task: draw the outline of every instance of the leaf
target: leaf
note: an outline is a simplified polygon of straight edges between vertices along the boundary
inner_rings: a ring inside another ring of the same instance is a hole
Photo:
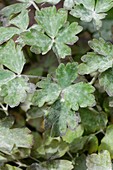
[[[87,150],[89,154],[90,154],[94,153],[98,151],[98,143],[99,145],[98,138],[94,135],[90,135],[90,137],[87,143],[85,150]]]
[[[61,101],[56,101],[51,107],[48,111],[45,117],[46,121],[45,127],[48,126],[51,128],[51,134],[56,136],[63,135],[61,136],[65,135],[66,132],[69,127],[72,130],[77,130],[75,129],[79,126],[78,125],[81,121],[79,115],[77,114],[69,108],[69,106],[64,103],[59,102]]]
[[[82,125],[78,125],[78,127],[74,130],[73,131],[69,129],[68,128],[65,134],[65,135],[62,136],[63,141],[68,142],[66,143],[71,143],[75,138],[79,138],[81,135],[82,137],[82,135],[84,131],[84,129]]]
[[[73,168],[72,162],[67,160],[54,160],[49,163],[44,162],[42,163],[42,167],[47,168],[49,170],[72,170]]]
[[[112,170],[112,166],[109,152],[105,150],[101,153],[89,155],[86,159],[86,162],[87,170],[97,170],[95,169],[102,170]]]
[[[35,48],[35,52],[37,48],[37,52],[35,53],[42,53],[43,55],[47,53],[51,48],[53,44],[52,40],[46,35],[42,32],[40,31],[34,30],[30,30],[32,31],[27,31],[21,34],[21,37],[24,42],[26,45],[30,45],[32,49],[30,49],[34,52],[33,48]]]
[[[112,80],[113,73],[113,69],[112,68],[105,71],[105,72],[101,74],[99,78],[99,82],[100,86],[103,86],[105,91],[106,91],[109,96],[113,96],[113,78]]]
[[[74,170],[87,170],[86,163],[86,158],[85,154],[84,154],[80,155],[80,156],[76,158]]]
[[[28,83],[26,82],[28,81],[23,78],[21,76],[20,78],[16,78],[10,81],[5,85],[2,86],[1,95],[2,96],[4,97],[4,102],[9,105],[9,106],[13,108],[14,107],[19,105],[20,103],[21,101],[21,103],[25,101],[27,96],[27,92],[29,92],[30,88]]]
[[[113,136],[113,125],[109,125],[107,128],[105,135],[101,141],[101,143],[99,147],[99,151],[104,150],[108,150],[110,153],[112,159],[113,157],[113,147],[112,142],[113,138],[112,140]]]
[[[79,65],[79,73],[83,75],[86,74],[92,73],[96,71],[103,72],[109,68],[112,67],[113,58],[112,55],[113,51],[113,47],[111,43],[105,42],[102,38],[98,39],[100,40],[94,39],[91,41],[89,41],[90,48],[91,47],[94,51],[95,52],[90,52],[83,56],[82,59],[83,63]]]
[[[36,15],[35,18],[38,23],[42,26],[44,30],[51,38],[55,38],[58,33],[59,29],[64,25],[67,20],[67,11],[66,11],[62,9],[58,10],[58,13],[55,6],[52,7],[44,8],[43,7],[40,11],[36,11]]]
[[[17,148],[31,148],[31,147],[33,143],[33,138],[31,134],[30,135],[30,130],[29,130],[26,128],[18,128],[8,129],[10,128],[0,126],[0,138],[1,142],[0,147],[0,151],[3,153],[10,155],[14,148],[14,146]]]
[[[67,63],[67,65],[64,65],[63,63],[59,65],[59,66],[56,71],[56,75],[58,80],[58,84],[63,88],[67,87],[68,86],[76,79],[78,75],[77,73],[78,69],[77,71],[78,64],[73,62],[74,63]]]
[[[83,82],[79,82],[79,83],[72,85],[66,88],[62,91],[62,95],[61,102],[63,103],[67,103],[68,107],[69,107],[74,110],[76,111],[80,108],[78,107],[82,107],[83,108],[88,106],[91,107],[95,105],[95,99],[92,93],[95,91],[94,87],[89,84]]]
[[[64,8],[68,10],[72,9],[72,7],[73,7],[75,3],[74,4],[74,0],[65,0],[63,6]]]
[[[1,155],[0,156],[0,168],[6,161],[7,163],[7,159]]]
[[[56,101],[60,94],[61,90],[61,88],[55,83],[50,81],[52,80],[48,77],[49,78],[46,78],[43,80],[37,83],[37,85],[40,89],[41,87],[41,89],[35,91],[34,95],[33,96],[32,101],[34,105],[39,105],[37,106],[42,107],[45,103],[52,104]]]
[[[87,134],[93,133],[97,131],[102,130],[106,127],[107,122],[108,122],[106,113],[102,112],[98,112],[95,110],[84,109],[80,109],[79,114],[80,112],[81,122]]]
[[[25,63],[25,61],[23,53],[21,50],[21,48],[18,44],[15,48],[15,44],[13,40],[11,40],[9,41],[5,44],[1,46],[0,47],[0,63],[7,67],[8,68],[12,71],[19,74],[22,72],[23,67]]]
[[[90,0],[83,0],[85,1],[81,0],[81,1],[76,0],[75,3],[76,3],[75,7],[71,10],[70,14],[74,16],[75,17],[79,18],[83,21],[87,22],[91,22],[93,19],[93,21],[96,26],[97,31],[102,25],[102,21],[101,21],[104,17],[105,19],[106,13],[104,13],[111,9],[113,5],[113,1],[111,0],[107,0],[109,1],[105,0],[105,1],[103,0],[101,2],[98,0],[97,1],[93,0],[92,1]]]
[[[8,164],[5,165],[5,166],[0,169],[3,170],[21,170],[23,169],[13,166],[12,166]]]
[[[73,45],[76,41],[77,43],[78,37],[76,36],[74,36],[82,31],[82,27],[78,25],[78,23],[76,22],[75,22],[71,23],[72,24],[66,26],[64,29],[59,32],[55,40],[55,44],[54,48],[56,49],[56,53],[54,49],[54,52],[61,58],[65,58],[65,56],[70,55],[71,55],[71,51],[70,47],[67,46],[67,44],[69,45]]]
[[[29,7],[26,3],[17,3],[7,6],[0,11],[0,14],[6,17],[10,17],[11,15],[16,14],[20,12],[22,11],[20,10],[22,10]]]
[[[16,26],[22,30],[20,31],[25,31],[27,28],[29,24],[29,21],[28,10],[25,10],[25,9],[21,11],[21,13],[12,19],[10,20],[10,24],[12,24]]]
[[[16,76],[14,73],[8,70],[2,69],[0,69],[0,86],[4,84],[6,84],[11,80],[15,78]]]
[[[1,31],[0,40],[0,44],[4,43],[5,42],[11,38],[15,35],[19,34],[20,33],[19,29],[18,29],[14,27],[0,27],[0,33]]]

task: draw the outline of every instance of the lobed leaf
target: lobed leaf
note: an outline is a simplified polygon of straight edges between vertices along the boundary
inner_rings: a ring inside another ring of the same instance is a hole
[[[110,157],[110,153],[106,150],[105,150],[101,153],[89,155],[86,159],[86,162],[87,170],[95,170],[97,169],[102,170],[112,170],[112,166]]]
[[[25,61],[23,53],[20,46],[18,44],[15,48],[15,44],[13,40],[11,40],[9,41],[5,44],[1,46],[0,47],[0,63],[2,64],[8,68],[12,71],[18,74],[20,74],[22,72],[24,64],[25,64]]]

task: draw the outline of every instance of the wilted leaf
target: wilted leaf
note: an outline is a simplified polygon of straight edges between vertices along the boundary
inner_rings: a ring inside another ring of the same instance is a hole
[[[94,72],[98,70],[99,72],[103,72],[109,68],[112,67],[113,59],[112,52],[113,54],[113,45],[111,43],[104,41],[101,37],[99,40],[95,39],[94,38],[91,42],[90,40],[89,43],[90,47],[94,50],[94,52],[90,52],[83,56],[82,59],[82,61],[85,63],[80,64],[79,69],[79,73],[83,75],[84,74],[88,74]]]
[[[5,44],[1,46],[0,47],[0,63],[7,67],[8,68],[12,71],[14,71],[16,73],[20,74],[22,72],[24,64],[25,64],[25,61],[23,53],[20,46],[18,44],[15,48],[15,44],[13,40],[8,41],[6,44]]]
[[[107,151],[105,150],[101,153],[89,155],[86,159],[86,162],[87,170],[98,170],[96,169],[101,170],[112,170],[112,166],[111,162],[110,153]]]
[[[78,76],[77,71],[78,71],[77,68],[78,67],[77,63],[67,63],[66,67],[63,63],[61,64],[60,64],[56,71],[56,75],[58,80],[58,84],[63,88],[64,88],[70,85],[77,77]]]
[[[16,75],[12,72],[8,70],[0,69],[0,86],[7,83],[8,82],[16,77]]]
[[[10,81],[5,85],[2,86],[1,95],[2,96],[4,97],[4,102],[8,104],[10,107],[14,107],[19,105],[22,102],[24,102],[27,96],[27,92],[29,92],[29,85],[25,79],[20,77],[21,78],[16,78]]]

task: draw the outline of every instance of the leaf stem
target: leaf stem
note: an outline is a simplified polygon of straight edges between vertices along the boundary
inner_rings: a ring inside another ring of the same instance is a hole
[[[21,76],[31,78],[41,79],[45,79],[47,77],[38,76],[30,75],[26,75],[22,74]]]
[[[8,112],[8,103],[5,108],[4,105],[0,103],[0,106],[3,108],[1,109],[0,110],[3,110],[7,116],[9,115]]]
[[[91,85],[93,85],[95,82],[99,74],[99,73],[98,71],[89,83]]]
[[[33,1],[31,2],[34,7],[38,12],[39,10],[39,9],[35,2]]]

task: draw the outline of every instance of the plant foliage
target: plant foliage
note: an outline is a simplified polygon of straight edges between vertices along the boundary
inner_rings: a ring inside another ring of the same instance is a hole
[[[5,6],[1,8],[0,39],[0,169],[3,170],[98,170],[112,170],[113,148],[113,113],[112,109],[113,105],[113,55],[112,34],[113,20],[112,16],[113,10],[113,0],[22,0],[17,0],[19,1]]]

